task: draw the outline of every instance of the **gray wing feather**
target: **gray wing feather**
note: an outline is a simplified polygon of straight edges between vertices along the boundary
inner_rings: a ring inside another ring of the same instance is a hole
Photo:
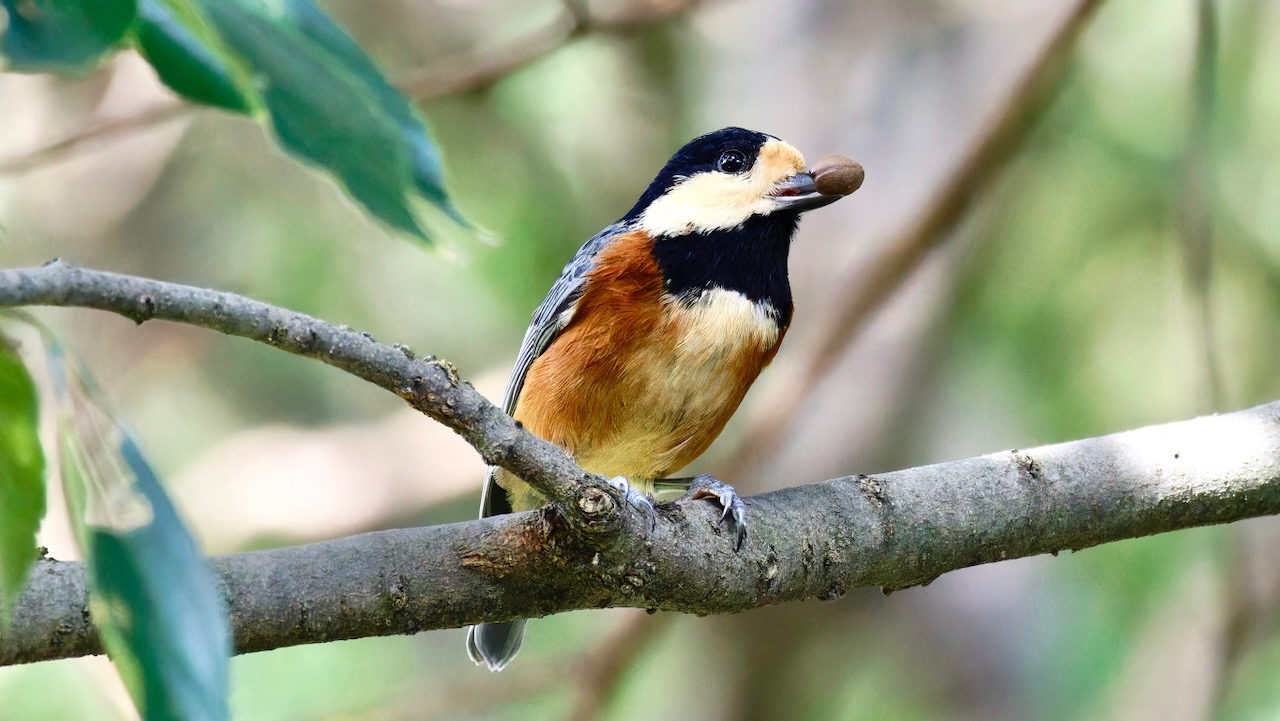
[[[586,275],[595,265],[596,255],[618,235],[627,229],[626,223],[619,222],[608,226],[584,244],[566,266],[542,302],[534,312],[531,323],[523,339],[517,359],[503,395],[503,408],[506,413],[512,414],[531,365],[550,345],[571,320],[577,302],[583,291]],[[495,480],[496,466],[488,469],[482,494],[480,518],[512,511]]]

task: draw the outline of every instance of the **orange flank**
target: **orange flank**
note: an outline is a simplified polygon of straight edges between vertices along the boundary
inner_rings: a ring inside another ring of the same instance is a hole
[[[750,301],[740,293],[718,289],[705,290],[694,302],[683,302],[664,293],[662,275],[651,253],[652,239],[641,230],[620,236],[600,253],[568,325],[531,366],[513,415],[535,434],[567,449],[584,469],[610,477],[624,475],[640,490],[652,493],[652,482],[682,468],[702,453],[720,433],[760,372],[774,356],[784,333],[770,308]],[[496,480],[509,491],[516,510],[538,507],[545,501],[512,475],[501,472]]]

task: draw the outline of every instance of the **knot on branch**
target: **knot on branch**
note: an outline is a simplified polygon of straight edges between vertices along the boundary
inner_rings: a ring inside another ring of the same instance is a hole
[[[126,316],[138,325],[154,318],[156,313],[156,300],[154,296],[146,293],[142,293],[133,298],[131,306],[127,310]]]
[[[573,531],[585,537],[593,546],[600,547],[604,539],[620,535],[628,524],[624,510],[628,507],[621,491],[597,477],[590,477],[580,484],[572,501],[572,507],[566,515]]]
[[[586,486],[580,492],[575,504],[589,524],[602,521],[607,522],[616,509],[618,505],[604,487]]]
[[[1043,479],[1044,471],[1039,461],[1027,454],[1017,450],[1013,450],[1012,453],[1019,472],[1019,480],[1028,485],[1040,483]]]
[[[572,497],[556,506],[560,509],[569,532],[595,550],[607,550],[630,536],[641,537],[652,529],[657,520],[653,507],[638,491],[625,485],[619,486],[598,476],[588,475],[571,485]]]

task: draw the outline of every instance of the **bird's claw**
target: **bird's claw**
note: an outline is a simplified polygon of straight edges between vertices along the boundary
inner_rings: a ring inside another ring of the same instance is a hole
[[[606,480],[609,485],[622,494],[627,504],[640,513],[648,520],[650,533],[656,528],[657,518],[653,502],[646,494],[631,485],[625,476],[617,476]]]
[[[734,549],[738,552],[742,547],[747,536],[746,506],[733,487],[720,481],[711,475],[706,473],[696,476],[691,482],[687,496],[692,500],[713,499],[723,507],[718,524],[723,524],[726,519],[731,519],[731,524],[734,534]]]

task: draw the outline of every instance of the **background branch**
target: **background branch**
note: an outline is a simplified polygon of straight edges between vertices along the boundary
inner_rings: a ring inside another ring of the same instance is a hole
[[[1211,214],[1211,191],[1215,167],[1212,161],[1213,127],[1216,101],[1217,41],[1218,26],[1214,4],[1208,0],[1201,0],[1197,7],[1197,41],[1193,77],[1190,124],[1181,171],[1181,186],[1176,207],[1176,217],[1186,269],[1186,285],[1191,307],[1192,322],[1199,355],[1199,399],[1202,409],[1217,410],[1223,403],[1223,390],[1215,339],[1216,334],[1212,307],[1213,229]]]
[[[809,598],[836,599],[855,586],[877,586],[889,591],[927,583],[946,571],[1001,560],[1087,547],[1121,539],[1280,512],[1280,404],[1274,403],[1239,412],[1028,450],[1006,452],[873,476],[851,476],[751,497],[753,532],[739,554],[722,535],[710,503],[661,506],[657,526],[603,546],[572,530],[556,508],[447,525],[372,533],[302,546],[216,557],[211,562],[227,598],[238,653],[357,637],[401,634],[580,609],[623,606],[702,614],[725,613]],[[82,565],[43,559],[16,605],[12,628],[0,640],[0,666],[101,652],[89,621]]]
[[[0,159],[0,176],[21,173],[35,169],[70,155],[75,151],[91,143],[107,141],[126,136],[138,131],[145,130],[189,115],[197,111],[197,106],[171,100],[164,100],[153,104],[131,115],[107,120],[62,139],[23,154]]]
[[[503,46],[481,53],[469,53],[435,63],[431,67],[399,73],[395,79],[396,85],[410,97],[419,100],[482,88],[548,55],[576,38],[593,33],[629,33],[678,16],[701,4],[704,0],[664,0],[639,3],[624,12],[609,16],[594,16],[574,3],[566,3],[564,11],[544,27]]]
[[[740,453],[731,462],[724,475],[734,478],[776,452],[816,387],[830,374],[841,355],[878,309],[905,281],[928,253],[942,244],[1026,138],[1066,74],[1067,60],[1094,11],[1102,4],[1099,0],[1079,0],[1064,13],[1063,20],[1011,88],[1003,101],[919,214],[863,267],[851,269],[848,279],[832,283],[834,297],[821,305],[833,311],[821,319],[820,345],[804,359],[789,381],[777,385],[789,389],[768,404],[769,412],[758,417],[742,440]]]
[[[703,0],[667,0],[643,2],[617,15],[596,17],[570,6],[545,26],[502,46],[479,53],[472,52],[444,59],[431,67],[398,72],[394,78],[395,85],[411,98],[419,101],[482,88],[546,56],[578,37],[597,32],[627,33],[676,17],[701,4]],[[0,159],[0,176],[29,171],[65,157],[93,142],[101,142],[125,136],[195,112],[201,107],[178,100],[166,100],[154,104],[134,114],[105,121],[64,138],[26,153]]]
[[[504,677],[503,683],[495,686],[490,677],[469,675],[465,681],[449,684],[443,695],[439,689],[422,689],[399,704],[391,719],[422,719],[425,709],[435,707],[442,716],[467,716],[496,708],[516,700],[547,693],[569,691],[573,705],[569,720],[578,721],[603,718],[603,714],[625,679],[625,673],[675,619],[673,614],[637,612],[632,613],[606,635],[596,640],[588,651],[551,659],[535,666],[521,668],[519,673]]]

